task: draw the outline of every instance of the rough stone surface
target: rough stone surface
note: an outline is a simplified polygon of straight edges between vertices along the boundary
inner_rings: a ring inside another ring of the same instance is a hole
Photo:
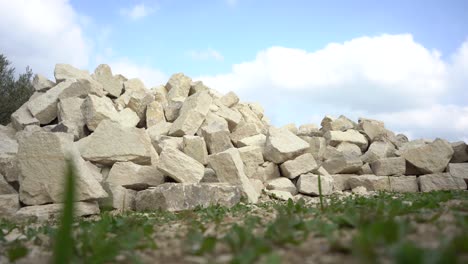
[[[361,148],[355,144],[347,142],[343,142],[339,144],[336,147],[337,150],[345,154],[359,156],[363,155],[362,154]]]
[[[361,160],[357,156],[353,155],[349,155],[341,153],[337,153],[337,154],[328,159],[322,163],[322,167],[331,174],[344,174],[357,173],[361,168],[363,164]]]
[[[121,82],[117,78],[113,76],[111,68],[108,65],[104,64],[100,64],[95,70],[93,76],[93,78],[97,81],[102,85],[104,90],[111,96],[116,98],[119,97],[122,92],[123,87]]]
[[[168,102],[168,103],[164,108],[165,117],[167,121],[172,123],[173,122],[177,119],[180,113],[180,109],[181,109],[184,103],[185,98],[175,98]]]
[[[368,191],[389,191],[391,190],[390,183],[390,178],[385,176],[367,175],[358,175],[360,176],[355,175],[357,176],[352,176],[348,179],[348,183],[351,189],[361,186],[365,187]]]
[[[299,126],[297,134],[299,136],[313,137],[316,136],[322,136],[322,132],[319,129],[315,124],[304,124]]]
[[[55,86],[55,83],[49,80],[46,77],[42,76],[44,75],[36,74],[33,79],[33,80],[32,84],[36,92],[45,92],[54,86]]]
[[[154,101],[149,104],[148,105],[146,111],[146,124],[148,128],[149,128],[157,124],[162,122],[166,122],[166,119],[164,113],[164,109],[163,105],[159,102],[158,101]]]
[[[290,179],[293,179],[302,174],[304,174],[315,170],[318,168],[318,164],[316,162],[314,158],[311,153],[307,153],[297,157],[293,160],[289,160],[280,165],[281,173],[284,177],[286,177]]]
[[[205,141],[203,137],[195,136],[189,136],[187,135],[183,137],[183,145],[182,149],[185,154],[191,157],[199,162],[204,165],[207,165],[208,161],[208,153]]]
[[[391,190],[395,192],[406,193],[410,193],[419,192],[419,190],[418,181],[416,176],[401,176],[399,177],[390,177],[390,180]]]
[[[0,195],[13,194],[17,194],[17,191],[7,182],[2,174],[0,174]]]
[[[139,192],[136,197],[136,211],[150,211],[160,209],[171,211],[191,210],[198,206],[205,207],[210,205],[217,204],[228,207],[232,207],[240,201],[241,195],[241,189],[237,186],[219,183],[190,184],[186,183],[182,184],[172,183],[165,183],[165,184]]]
[[[20,208],[20,205],[19,198],[18,194],[2,194],[4,195],[0,195],[0,217],[3,218],[10,219],[14,217],[16,213]]]
[[[264,155],[266,160],[274,162],[280,164],[288,160],[293,159],[302,154],[309,148],[309,144],[289,131],[284,129],[279,129],[271,127],[268,132],[267,139],[266,139]]]
[[[182,183],[196,183],[200,182],[204,175],[204,167],[201,163],[196,160],[185,154],[182,151],[169,147],[162,149],[158,166],[159,170],[176,181]]]
[[[257,171],[260,165],[264,163],[263,154],[262,155],[262,150],[260,147],[256,146],[247,146],[238,149],[242,160],[244,164],[244,171],[246,175],[250,178],[254,177],[253,176]]]
[[[344,132],[340,131],[329,131],[324,134],[324,136],[329,144],[336,147],[339,143],[346,142],[358,145],[362,150],[366,149],[368,145],[367,139],[360,133],[355,130],[351,129]]]
[[[27,218],[31,218],[36,219],[40,221],[45,221],[51,219],[58,219],[62,212],[63,204],[48,204],[46,205],[27,206],[20,209],[16,212],[16,218],[21,219]],[[76,217],[99,214],[100,210],[97,202],[76,202],[74,205],[74,216]]]
[[[265,194],[266,194],[271,197],[276,199],[284,201],[288,201],[289,199],[293,200],[294,199],[293,195],[289,192],[288,191],[274,190],[270,190],[264,189]]]
[[[44,132],[36,132],[29,136],[20,137],[19,141],[18,158],[21,174],[19,178],[20,190],[20,198],[23,203],[29,205],[37,205],[52,202],[61,202],[63,198],[64,178],[67,167],[67,159],[70,158],[73,162],[76,172],[76,180],[77,189],[75,199],[79,201],[102,198],[107,196],[107,195],[90,171],[73,143],[73,136],[68,134]]]
[[[214,123],[202,128],[202,134],[204,138],[207,145],[209,154],[215,154],[226,150],[234,147],[230,139],[230,133],[228,129],[221,123]]]
[[[85,122],[87,126],[90,131],[94,131],[103,120],[110,120],[114,119],[117,115],[117,111],[114,106],[110,98],[104,97],[100,97],[92,95],[89,95],[85,100],[83,104],[81,109],[84,117]]]
[[[238,125],[230,135],[232,142],[238,147],[239,147],[238,142],[246,138],[254,136],[260,134],[260,132],[254,124],[246,123],[241,124],[243,125]]]
[[[303,194],[316,196],[319,195],[319,187],[318,178],[319,176],[314,174],[308,173],[309,174],[304,174],[300,176],[298,180],[296,185],[299,192]],[[320,176],[322,195],[328,195],[332,194],[333,190],[333,178],[330,176]]]
[[[71,132],[73,133],[75,140],[81,139],[86,136],[85,133],[85,127],[86,123],[81,108],[84,102],[84,99],[76,97],[72,97],[70,98],[60,99],[58,105],[58,120],[60,123],[64,123],[71,128]]]
[[[213,169],[209,168],[205,168],[204,173],[204,175],[201,181],[200,182],[210,183],[219,182],[218,178],[217,177],[216,173]]]
[[[234,109],[229,108],[223,105],[221,105],[217,108],[220,108],[214,113],[217,115],[223,118],[227,121],[228,125],[230,131],[234,131],[235,129],[239,124],[242,120],[242,116],[239,112]]]
[[[451,146],[447,141],[441,139],[437,139],[433,142],[420,147],[412,148],[402,152],[402,156],[414,168],[407,169],[407,174],[413,174],[413,172],[416,174],[428,174],[442,172],[445,170],[448,164],[451,159],[454,152]]]
[[[12,124],[15,129],[19,131],[22,130],[27,126],[35,125],[36,126],[40,125],[40,124],[39,120],[32,115],[28,108],[28,103],[30,102],[26,102],[18,109],[12,114],[11,118]]]
[[[220,98],[220,102],[227,107],[231,107],[235,105],[239,102],[239,98],[235,93],[231,91]]]
[[[454,177],[465,179],[466,182],[468,179],[468,163],[449,163],[447,168],[447,172],[448,172]]]
[[[179,117],[175,120],[169,132],[169,135],[174,136],[194,135],[202,124],[209,110],[209,108],[212,102],[212,97],[206,92],[201,92],[190,96],[185,101],[180,111]]]
[[[395,156],[396,149],[395,149],[394,145],[388,142],[378,141],[376,141],[371,143],[367,151],[361,156],[361,160],[367,163],[371,163],[379,159],[391,157]]]
[[[255,173],[252,177],[253,178],[261,180],[263,182],[265,182],[269,180],[274,179],[281,177],[280,171],[278,165],[272,162],[267,162],[262,163],[262,165],[258,167]]]
[[[363,131],[369,138],[371,142],[386,135],[387,134],[387,130],[386,130],[383,122],[376,120],[361,118],[360,117],[358,124],[359,129]]]
[[[105,165],[111,165],[116,162],[123,161],[131,161],[138,164],[145,165],[151,164],[151,141],[144,129],[140,129],[131,127],[124,127],[117,123],[109,120],[103,120],[96,129],[93,134],[77,142],[83,159]]]
[[[186,76],[182,73],[178,73],[173,75],[172,75],[168,81],[165,87],[168,92],[167,96],[168,100],[171,100],[175,98],[185,98],[189,95],[192,79]]]
[[[355,128],[355,123],[346,117],[342,115],[339,118],[335,119],[333,117],[327,116],[321,121],[322,130],[327,131],[346,131],[346,130]]]
[[[242,116],[242,120],[246,123],[251,123],[255,125],[259,131],[264,132],[266,132],[266,128],[264,123],[259,116],[259,115],[258,111],[253,111],[251,105],[247,104],[239,103],[232,107],[237,110]]]
[[[56,64],[54,71],[54,76],[56,80],[57,84],[68,79],[91,79],[91,77],[88,71],[80,70],[68,64]]]
[[[279,178],[270,180],[266,182],[266,188],[269,190],[273,190],[286,191],[294,195],[298,193],[297,189],[293,182],[289,179],[287,178],[281,177]]]
[[[350,190],[351,188],[348,182],[351,176],[356,176],[353,174],[334,174],[330,176],[333,178],[333,190],[343,191],[346,190]]]
[[[452,159],[451,158],[450,163],[459,163],[468,162],[468,147],[466,143],[462,141],[457,142],[451,143],[452,149],[453,147],[454,153]]]
[[[218,178],[220,182],[226,182],[232,184],[240,184],[243,191],[246,195],[250,203],[257,203],[259,195],[251,184],[244,171],[244,165],[238,150],[234,148],[232,148],[225,151],[215,154],[209,156],[209,166],[215,171]]]
[[[406,168],[406,162],[404,158],[400,157],[394,157],[390,158],[386,158],[380,159],[375,161],[370,164],[372,170],[375,175],[382,176],[403,175],[405,174]]]
[[[307,152],[312,154],[314,158],[318,161],[322,161],[326,150],[327,145],[326,140],[325,138],[321,137],[300,136],[300,138],[307,142],[309,145]]]
[[[238,147],[253,146],[257,146],[262,148],[263,150],[265,147],[267,137],[263,134],[259,134],[257,135],[256,135],[244,138],[238,141],[237,146]]]
[[[106,182],[112,185],[117,186],[122,186],[129,189],[137,190],[142,190],[147,188],[151,186],[158,186],[164,182],[164,178],[163,174],[159,171],[157,167],[153,166],[144,166],[136,164],[132,162],[116,162],[112,167],[107,178],[106,177]]]
[[[467,190],[467,183],[462,178],[454,177],[449,173],[438,173],[432,174],[422,175],[418,177],[418,181],[421,192],[425,192],[441,190]]]
[[[99,201],[100,206],[110,207],[114,209],[117,209],[122,212],[125,211],[131,211],[135,210],[135,202],[137,191],[125,188],[119,185],[115,185],[107,183],[106,182],[103,186],[106,191],[110,196]]]
[[[157,142],[153,142],[154,149],[156,150],[159,155],[162,151],[162,150],[169,147],[170,148],[176,149],[182,151],[183,151],[183,138],[179,137],[161,136]]]

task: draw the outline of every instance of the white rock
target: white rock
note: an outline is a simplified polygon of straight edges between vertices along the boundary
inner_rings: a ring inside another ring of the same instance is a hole
[[[161,173],[156,166],[144,166],[136,164],[132,162],[116,162],[112,167],[106,180],[106,182],[114,186],[122,186],[129,189],[137,190],[137,191],[141,190],[146,189],[151,186],[158,186],[164,182],[164,177]]]
[[[366,188],[363,186],[359,186],[357,187],[356,187],[352,189],[352,193],[360,195],[366,195],[368,193]]]
[[[299,192],[303,194],[312,195],[316,196],[320,195],[319,188],[319,175],[308,173],[309,174],[304,174],[299,177],[296,185]],[[328,195],[332,194],[333,190],[333,178],[330,176],[320,176],[322,195]]]
[[[381,138],[387,135],[387,130],[386,130],[383,122],[376,120],[361,118],[360,117],[358,124],[358,128],[364,132],[369,138],[371,142],[379,138]]]
[[[155,144],[153,141],[153,144],[154,148],[159,155],[162,151],[162,150],[169,147],[170,148],[176,149],[182,151],[183,151],[183,138],[179,137],[161,136],[157,142]]]
[[[368,145],[367,139],[361,134],[358,131],[351,129],[348,130],[344,132],[340,131],[327,131],[324,135],[325,139],[327,140],[328,144],[335,147],[339,144],[343,142],[346,142],[358,145],[362,150],[366,149]]]
[[[223,118],[227,121],[228,125],[230,131],[234,131],[235,129],[239,124],[242,120],[242,116],[237,110],[229,108],[223,105],[220,105],[218,110],[214,113],[217,115]]]
[[[267,182],[268,180],[275,179],[281,177],[280,171],[278,165],[272,162],[267,161],[257,168],[257,170],[253,176],[250,177],[261,180],[263,182]]]
[[[242,139],[237,142],[237,146],[238,148],[248,146],[257,146],[262,148],[263,150],[265,147],[267,137],[263,134],[259,134],[257,135],[256,135],[248,137]]]
[[[229,130],[225,127],[223,123],[213,123],[207,126],[202,127],[201,131],[207,145],[208,150],[209,154],[215,154],[226,150],[234,147],[230,139],[230,134]]]
[[[220,98],[220,102],[227,107],[232,107],[238,103],[239,102],[239,98],[234,92],[230,91],[230,92],[226,94],[222,97]]]
[[[183,137],[183,145],[182,149],[185,154],[191,157],[199,162],[204,165],[207,165],[208,161],[208,153],[205,141],[203,137],[195,136],[189,136],[187,135]]]
[[[273,190],[286,191],[294,195],[298,193],[297,189],[293,182],[289,179],[287,178],[281,177],[279,178],[270,180],[266,182],[266,188],[269,190]]]
[[[465,179],[466,182],[468,179],[468,163],[449,163],[447,168],[447,172],[448,172],[454,177]]]
[[[289,131],[284,129],[279,129],[271,127],[268,132],[267,139],[266,139],[264,155],[266,160],[274,162],[280,164],[288,160],[293,159],[298,156],[302,154],[309,148],[309,144],[295,135]]]
[[[413,166],[407,169],[407,173],[412,174],[429,174],[434,173],[443,172],[446,168],[453,155],[454,152],[451,146],[447,141],[440,139],[436,139],[434,142],[420,147],[412,148],[406,150],[402,152],[401,156],[406,159],[407,162]]]
[[[365,153],[365,154],[361,156],[361,160],[364,162],[371,163],[379,159],[391,157],[395,156],[396,149],[395,149],[394,145],[388,142],[379,141],[375,141],[370,144],[370,145],[368,149]]]
[[[204,175],[201,181],[199,182],[205,182],[210,183],[219,182],[218,178],[217,177],[216,173],[213,169],[209,168],[205,168],[204,173]]]
[[[266,131],[265,125],[259,117],[254,111],[252,111],[251,107],[247,104],[238,103],[232,108],[237,110],[242,116],[243,121],[246,123],[251,123],[255,125],[259,131],[263,132],[267,132]]]
[[[54,74],[57,84],[68,79],[91,79],[91,77],[88,71],[80,70],[68,64],[57,64],[55,65]]]
[[[53,202],[57,203],[62,201],[63,197],[64,180],[64,176],[67,170],[67,159],[72,159],[75,170],[75,182],[77,187],[75,200],[79,201],[102,198],[107,196],[107,195],[84,162],[74,144],[72,135],[61,133],[37,132],[27,136],[19,137],[18,161],[18,165],[21,171],[19,179],[20,191],[20,198],[23,203],[29,205],[35,205]]]
[[[355,175],[357,176],[352,176],[348,179],[348,183],[351,189],[361,186],[365,187],[368,191],[391,191],[391,182],[390,178],[393,178],[391,177],[384,176],[368,175]]]
[[[159,102],[157,101],[153,101],[147,106],[146,115],[146,124],[148,128],[149,128],[157,124],[162,122],[166,122],[163,105]]]
[[[26,102],[18,109],[12,114],[11,119],[12,124],[15,129],[15,130],[19,131],[23,130],[26,126],[35,125],[35,126],[39,126],[40,124],[39,120],[34,117],[31,113],[28,108],[28,103],[30,102]]]
[[[404,175],[406,170],[406,162],[404,158],[400,157],[394,157],[390,158],[386,158],[380,159],[375,161],[370,164],[372,170],[375,175],[382,176],[400,175]]]
[[[173,122],[179,117],[180,111],[184,103],[184,100],[187,98],[175,98],[171,100],[170,100],[166,106],[164,108],[165,117],[168,122]]]
[[[16,212],[20,209],[20,205],[19,198],[18,194],[3,194],[5,195],[0,195],[0,214],[2,218],[11,219],[15,216]]]
[[[247,146],[238,149],[242,160],[244,164],[244,171],[247,176],[247,177],[252,178],[253,176],[257,171],[260,165],[264,163],[263,154],[262,155],[262,150],[260,147],[256,146]]]
[[[322,134],[319,129],[315,124],[304,124],[299,126],[297,134],[299,136],[306,136],[308,137],[321,136]]]
[[[138,124],[140,123],[140,119],[137,114],[133,110],[129,108],[125,108],[116,114],[112,116],[110,120],[112,120],[120,124],[125,127],[134,127]]]
[[[401,176],[399,177],[390,177],[390,180],[391,190],[395,192],[405,193],[410,192],[419,192],[419,188],[417,178],[416,176]]]
[[[119,185],[114,185],[106,183],[104,186],[105,189],[109,195],[109,197],[99,200],[100,206],[106,206],[114,208],[112,209],[117,209],[121,211],[135,211],[135,202],[137,191],[125,188]]]
[[[454,177],[448,173],[437,173],[433,174],[422,175],[418,177],[418,181],[420,188],[421,192],[426,192],[440,190],[467,190],[467,183],[462,178]]]
[[[182,183],[196,183],[200,182],[204,175],[204,166],[200,163],[194,159],[180,151],[174,148],[166,147],[161,151],[158,167],[159,170],[176,181]]]
[[[116,98],[119,97],[122,92],[123,87],[121,81],[120,83],[119,79],[113,76],[111,68],[108,65],[104,64],[100,64],[95,70],[93,76],[93,78],[97,81],[102,85],[104,90],[111,96]]]
[[[170,101],[175,98],[184,98],[188,97],[191,86],[191,82],[192,82],[191,78],[190,78],[186,76],[182,73],[179,73],[172,75],[168,81],[165,87],[168,92],[167,97],[169,101]]]
[[[55,83],[49,80],[45,77],[39,74],[36,74],[34,77],[32,84],[34,88],[37,92],[44,92],[55,86]]]
[[[192,82],[190,88],[189,95],[195,94],[195,93],[203,91],[208,91],[211,89],[205,85],[204,85],[202,81],[194,81],[196,82]]]
[[[0,174],[0,195],[13,194],[17,194],[17,191],[7,182],[2,174]]]
[[[352,176],[357,176],[353,174],[334,174],[330,176],[333,178],[333,190],[336,190],[341,191],[350,190],[351,188],[348,182],[349,178]]]
[[[186,183],[182,184],[176,183],[167,183],[150,189],[138,192],[136,199],[136,211],[144,211],[161,209],[171,211],[193,210],[197,207],[206,207],[218,204],[222,206],[231,207],[240,202],[241,195],[241,191],[239,187],[220,183],[206,183],[202,184]]]
[[[298,133],[298,129],[294,123],[290,123],[288,124],[287,124],[281,127],[280,129],[284,129],[288,130],[295,135],[299,134]]]
[[[264,185],[262,181],[258,179],[250,178],[249,180],[251,184],[257,192],[259,194],[261,194],[263,189],[264,189]]]
[[[117,111],[114,106],[110,98],[106,97],[100,97],[92,95],[89,95],[85,100],[83,104],[81,109],[87,126],[89,130],[94,131],[103,120],[111,120],[115,119],[117,115]]]
[[[357,156],[361,156],[362,155],[362,151],[360,147],[352,143],[347,142],[343,142],[339,144],[336,147],[337,150],[345,154],[353,155]]]
[[[244,165],[238,150],[234,148],[232,148],[225,151],[215,154],[209,156],[209,166],[215,171],[218,178],[220,182],[226,182],[232,184],[240,184],[243,191],[246,195],[250,203],[257,203],[259,195],[251,184],[249,180],[244,172]]]
[[[325,138],[321,137],[315,137],[317,136],[312,137],[306,136],[300,136],[300,138],[307,142],[309,145],[307,152],[313,155],[313,156],[317,161],[321,161],[323,160],[327,145]]]
[[[135,92],[131,93],[127,107],[133,110],[138,116],[141,120],[145,120],[146,116],[147,107],[150,103],[154,102],[154,97],[151,93],[150,91],[146,90],[143,92]]]
[[[85,127],[86,123],[81,108],[84,102],[84,99],[76,97],[72,97],[70,98],[60,99],[58,105],[58,121],[61,123],[66,123],[67,126],[71,126],[72,133],[74,134],[75,140],[81,139],[86,136],[85,133]]]
[[[339,118],[335,119],[334,118],[329,116],[325,116],[323,120],[321,122],[322,130],[325,131],[344,131],[355,128],[355,123],[346,117],[342,115]]]
[[[183,105],[180,111],[179,117],[175,120],[168,135],[175,136],[194,135],[202,124],[209,110],[209,106],[210,106],[212,102],[212,98],[207,92],[195,93],[197,94],[192,95],[185,100]]]
[[[323,168],[328,172],[332,174],[342,174],[357,173],[361,168],[363,164],[359,157],[354,155],[349,155],[338,152],[329,157],[326,161],[322,163]]]
[[[145,165],[151,164],[151,154],[152,148],[151,141],[144,129],[140,129],[131,127],[125,127],[115,122],[108,120],[103,120],[91,135],[78,141],[78,144],[82,157],[87,160],[104,165],[111,165],[116,162],[123,161],[131,161],[138,164]]]
[[[243,124],[237,126],[230,135],[232,141],[238,148],[238,142],[243,139],[260,134],[260,132],[254,124],[246,123],[241,123]]]
[[[41,205],[29,206],[23,207],[16,212],[16,219],[32,218],[41,221],[45,221],[51,219],[58,219],[62,212],[63,208],[63,204],[49,204],[45,205]],[[76,217],[92,215],[95,215],[100,213],[99,207],[97,202],[75,202],[74,205],[74,216]]]
[[[172,126],[172,123],[165,122],[161,122],[148,128],[146,131],[152,142],[153,146],[157,146],[162,136],[167,136],[171,126]]]
[[[307,153],[297,157],[293,160],[289,160],[280,165],[281,173],[284,177],[286,177],[290,179],[293,179],[302,174],[304,174],[315,170],[319,167],[318,166],[314,158],[311,153]]]

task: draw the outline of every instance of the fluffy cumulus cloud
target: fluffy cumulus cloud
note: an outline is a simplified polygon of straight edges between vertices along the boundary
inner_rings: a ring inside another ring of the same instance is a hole
[[[151,7],[148,6],[143,3],[141,3],[128,8],[122,8],[120,11],[121,15],[122,15],[131,19],[134,20],[140,19],[145,17],[149,15],[155,11],[155,8]]]
[[[25,67],[29,65],[34,72],[41,73],[50,76],[53,71],[54,65],[59,62],[72,64],[78,67],[86,67],[88,63],[89,59],[90,44],[84,35],[81,24],[85,19],[77,14],[67,0],[0,0],[0,34],[2,41],[0,41],[0,52],[8,57],[9,60],[13,62],[18,72],[24,72]]]
[[[254,60],[234,65],[230,73],[213,76],[202,76],[198,78],[210,86],[223,92],[235,91],[243,98],[262,103],[276,126],[292,122],[299,124],[309,122],[319,123],[321,118],[326,114],[338,115],[343,114],[355,119],[361,116],[378,118],[387,122],[387,126],[393,130],[407,133],[414,137],[430,137],[440,136],[459,140],[468,134],[466,120],[468,103],[459,98],[461,94],[468,95],[466,91],[468,63],[468,40],[446,62],[441,58],[441,54],[435,50],[430,50],[418,43],[408,34],[400,35],[384,35],[373,37],[361,37],[342,43],[332,43],[321,49],[313,52],[282,47],[272,47],[259,52]]]

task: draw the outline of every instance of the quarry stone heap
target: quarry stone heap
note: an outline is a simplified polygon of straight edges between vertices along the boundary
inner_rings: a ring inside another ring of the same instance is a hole
[[[362,118],[356,123],[344,116],[336,118],[326,116],[319,126],[308,124],[297,127],[292,123],[280,128],[271,126],[260,104],[242,102],[233,91],[223,95],[181,73],[173,74],[165,85],[148,88],[138,79],[128,79],[121,75],[114,75],[109,65],[99,65],[92,74],[65,64],[56,64],[54,82],[38,74],[34,79],[35,94],[13,114],[9,125],[0,127],[0,216],[8,218],[34,217],[45,219],[56,216],[61,209],[67,160],[72,160],[76,171],[76,201],[77,215],[97,214],[104,205],[121,211],[134,210],[143,211],[161,209],[176,211],[214,204],[231,206],[241,201],[256,203],[261,195],[286,200],[298,196],[318,196],[320,178],[322,196],[354,191],[360,193],[368,191],[421,192],[436,190],[466,190],[468,179],[468,149],[465,142],[450,143],[443,139],[409,141],[406,136],[389,131],[381,121]]]

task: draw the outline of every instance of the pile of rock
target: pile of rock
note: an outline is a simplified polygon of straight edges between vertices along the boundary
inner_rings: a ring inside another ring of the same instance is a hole
[[[441,139],[433,141],[418,140],[410,141],[403,135],[396,135],[385,128],[383,122],[361,118],[357,124],[342,115],[338,118],[324,117],[320,128],[310,124],[297,128],[293,125],[277,128],[270,125],[260,105],[251,103],[241,103],[233,92],[223,95],[180,73],[172,76],[166,85],[147,89],[140,80],[112,74],[109,66],[101,65],[91,74],[64,64],[55,66],[55,83],[37,74],[34,79],[35,95],[12,115],[10,126],[0,126],[0,212],[2,216],[15,217],[36,216],[40,218],[47,218],[60,212],[67,159],[72,160],[77,172],[77,215],[97,214],[102,206],[123,210],[151,210],[159,208],[176,211],[217,203],[228,206],[238,203],[242,197],[254,204],[262,193],[286,200],[297,194],[315,196],[319,194],[318,179],[320,174],[323,195],[364,187],[369,191],[383,190],[405,192],[458,189],[467,189],[468,157],[467,146],[464,142],[450,143]]]

